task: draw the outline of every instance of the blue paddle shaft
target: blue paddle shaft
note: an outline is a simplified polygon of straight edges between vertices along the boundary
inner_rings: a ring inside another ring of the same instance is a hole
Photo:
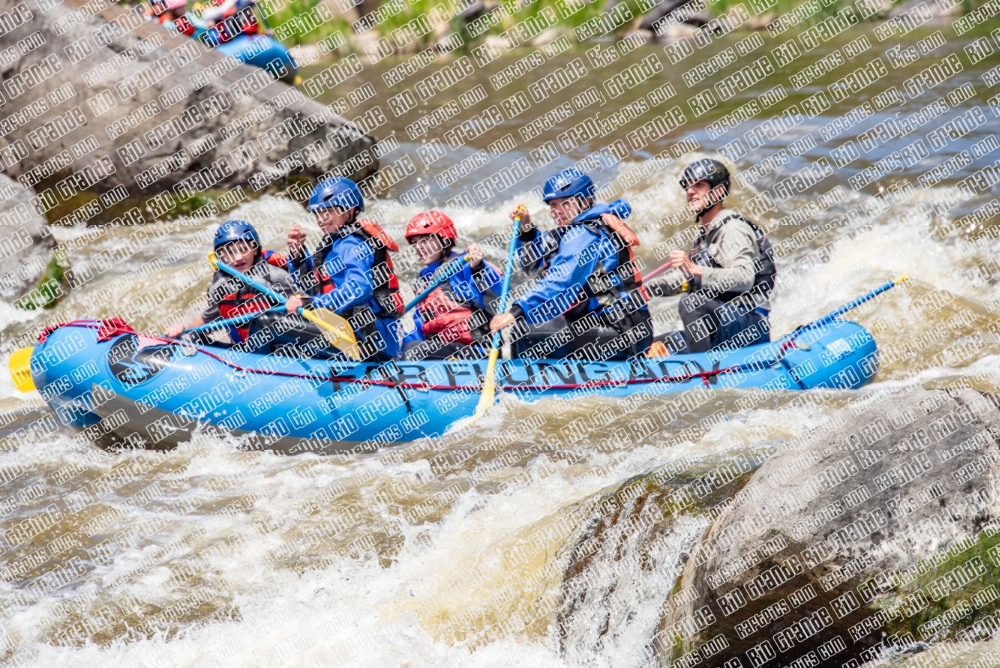
[[[405,312],[409,311],[430,294],[435,289],[460,271],[469,260],[468,256],[464,256],[446,267],[443,273],[432,281],[433,282],[405,306]]]
[[[514,260],[519,236],[520,216],[515,216],[513,220],[511,238],[509,244],[499,304],[498,305],[498,313],[505,313],[507,310],[507,303],[509,295],[512,275],[514,271]],[[492,345],[494,349],[499,348],[502,341],[502,332],[499,330],[493,334]]]
[[[230,326],[237,326],[249,321],[265,313],[280,310],[280,305],[263,311],[256,311],[226,319],[214,320],[208,323],[183,330],[183,333],[191,333],[223,328]]]
[[[269,288],[249,277],[216,258],[216,264],[218,268],[231,275],[241,280],[254,289],[282,305],[287,304],[287,299]],[[303,315],[304,307],[299,307],[296,311],[299,315]]]
[[[795,339],[802,331],[823,326],[832,322],[841,315],[872,299],[882,293],[896,286],[898,283],[908,279],[905,277],[888,282],[840,307],[828,314],[818,319],[799,327],[792,332],[780,339],[778,343],[783,344]]]
[[[228,274],[241,280],[249,286],[282,305],[287,304],[287,299],[274,291],[223,262],[216,257],[216,264],[219,269]]]
[[[830,313],[810,323],[807,327],[817,327],[827,324],[843,314],[872,299],[882,293],[896,286],[897,281],[890,281],[885,284],[854,300],[842,306]]]

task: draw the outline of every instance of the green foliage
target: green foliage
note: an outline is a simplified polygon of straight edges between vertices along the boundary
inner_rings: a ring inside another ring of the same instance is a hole
[[[327,37],[337,32],[342,33],[346,38],[351,32],[350,24],[345,18],[338,16],[334,20],[322,21],[313,29],[303,32],[297,29],[292,30],[282,41],[288,46],[318,42]],[[270,14],[266,20],[268,27],[275,29],[299,17],[308,15],[313,12],[317,6],[321,4],[321,0],[289,0],[283,8],[273,13],[268,9],[268,4],[277,5],[283,4],[278,0],[269,0],[259,4],[264,13]]]
[[[548,8],[555,13],[557,28],[573,29],[604,12],[606,0],[502,0],[486,0],[487,6],[506,10],[503,18],[473,37],[463,20],[453,16],[449,21],[452,32],[461,34],[466,45],[477,42],[487,35],[498,35],[527,18],[537,16]],[[382,7],[386,15],[375,28],[380,37],[387,37],[395,48],[406,53],[426,48],[436,40],[434,30],[407,43],[403,32],[394,33],[411,21],[422,16],[434,17],[436,12],[442,8],[453,14],[458,5],[452,0],[415,0],[399,3],[383,0]],[[349,21],[339,17],[303,34],[295,33],[284,41],[291,44],[314,43],[338,31],[346,37],[352,35]],[[291,0],[269,19],[273,28],[314,10],[321,0]],[[799,24],[800,28],[812,25],[855,4],[853,0],[819,0],[820,10]],[[649,0],[643,3],[638,0],[619,0],[629,8],[632,18],[619,27],[618,32],[626,30],[648,10]],[[708,11],[717,17],[740,3],[746,6],[745,0],[708,0]],[[805,0],[777,0],[775,5],[767,10],[781,16],[804,4]],[[963,8],[968,12],[987,0],[963,0]],[[282,0],[262,0],[262,4],[278,3]],[[392,9],[401,6],[401,10],[392,15],[388,15]],[[906,0],[889,0],[895,5]],[[496,9],[498,19],[501,9]],[[885,14],[879,11],[875,17]]]
[[[439,5],[450,6],[450,2],[443,3],[439,0],[411,0],[405,3],[405,9],[391,16],[388,16],[375,28],[381,37],[390,37],[393,31],[400,29],[410,21],[424,15],[431,15],[432,10]],[[412,50],[427,46],[434,38],[433,31],[416,39],[412,45],[405,45]],[[381,7],[385,8],[389,6],[389,2],[383,2]],[[404,46],[397,42],[395,45],[402,48]]]
[[[821,10],[805,21],[803,25],[811,25],[829,16],[833,15],[854,3],[849,0],[820,0]],[[773,12],[780,16],[785,14],[803,4],[806,0],[777,0],[776,4],[763,13]],[[718,0],[714,2],[708,0],[709,11],[716,16],[721,15],[737,4],[747,4],[742,0]],[[899,2],[904,0],[893,0],[893,2]]]
[[[45,268],[36,286],[32,291],[15,302],[15,306],[22,309],[31,310],[38,308],[51,309],[55,306],[64,292],[65,284],[65,269],[61,260],[61,253],[56,252]]]
[[[178,216],[189,215],[205,207],[210,205],[215,198],[208,192],[199,192],[185,200],[179,198],[175,198],[175,204],[172,213]]]
[[[165,193],[159,196],[156,210],[146,205],[150,198],[141,198],[137,204],[145,211],[148,218],[155,220],[163,220],[192,215],[207,207],[214,206],[219,214],[224,215],[226,210],[225,197],[229,191],[213,189],[206,191],[199,192],[185,199],[171,193]],[[152,215],[154,210],[161,211],[160,215]],[[129,204],[136,205],[136,200],[129,200]]]

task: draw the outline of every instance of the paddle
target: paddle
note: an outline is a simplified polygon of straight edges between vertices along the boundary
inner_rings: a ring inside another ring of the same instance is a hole
[[[405,312],[409,311],[445,281],[459,272],[471,259],[469,255],[465,255],[460,258],[456,258],[453,262],[446,266],[440,276],[434,278],[430,284],[419,294],[405,306]]]
[[[26,347],[17,350],[12,353],[8,361],[9,372],[17,390],[23,392],[29,392],[36,389],[32,379],[30,367],[30,361],[33,351],[33,347]]]
[[[495,373],[502,340],[502,332],[498,331],[493,334],[492,345],[489,355],[487,368],[483,383],[482,393],[474,414],[462,427],[470,426],[475,422],[493,405],[495,397]],[[502,289],[498,306],[498,313],[505,313],[507,309],[507,303],[510,291],[511,278],[514,271],[514,262],[519,234],[520,216],[514,216],[511,234],[503,279]]]
[[[265,313],[283,310],[280,305],[264,311],[255,311],[231,318],[219,320],[215,320],[201,325],[189,328],[183,330],[182,333],[192,333],[222,328],[232,326],[238,326],[250,321]]]
[[[888,282],[840,307],[826,315],[809,323],[803,325],[781,339],[779,343],[785,343],[793,338],[800,332],[804,330],[822,326],[828,324],[841,315],[855,308],[892,288],[901,283],[908,281],[909,277],[904,274],[893,280]]]
[[[669,261],[654,269],[642,278],[643,282],[648,281],[666,271],[671,268],[671,264]]]
[[[327,309],[307,309],[300,307],[295,311],[308,321],[318,326],[322,331],[327,341],[354,361],[360,361],[360,353],[355,333],[349,322],[341,316]],[[215,268],[241,280],[254,289],[282,305],[287,303],[287,299],[274,291],[217,259],[214,253],[209,253],[209,260]]]

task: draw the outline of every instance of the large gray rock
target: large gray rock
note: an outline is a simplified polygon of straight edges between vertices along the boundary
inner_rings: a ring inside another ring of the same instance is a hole
[[[0,0],[0,9],[9,19],[0,30],[0,94],[0,163],[5,173],[38,190],[47,208],[69,198],[73,191],[115,192],[112,200],[173,190],[178,193],[245,186],[255,190],[294,174],[316,177],[343,164],[344,175],[360,180],[374,173],[378,163],[373,138],[326,107],[303,96],[297,89],[272,79],[265,71],[238,63],[185,36],[172,34],[157,24],[143,21],[137,12],[105,1]],[[355,74],[360,65],[353,60],[337,64],[337,73],[313,83],[323,87],[335,79]],[[373,116],[365,121],[371,126],[378,122]]]
[[[53,258],[55,243],[48,229],[46,218],[38,213],[31,200],[36,196],[33,190],[24,188],[4,174],[0,174],[0,297],[5,301],[12,301],[25,295],[37,287],[41,288],[38,296],[44,297],[45,286],[39,286],[39,282]],[[57,280],[50,288],[53,292],[61,288],[61,281]]]
[[[975,639],[991,635],[998,626],[992,615],[1000,600],[1000,531],[997,480],[1000,475],[1000,414],[993,399],[970,389],[918,390],[886,394],[841,410],[830,423],[768,459],[696,543],[677,583],[678,590],[693,593],[683,605],[666,606],[656,642],[661,652],[672,659],[705,666],[841,666],[870,659],[889,646],[904,647],[945,638]]]

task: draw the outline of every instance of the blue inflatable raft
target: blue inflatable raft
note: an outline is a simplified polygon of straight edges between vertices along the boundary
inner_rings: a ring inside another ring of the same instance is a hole
[[[274,78],[293,84],[298,73],[296,63],[285,46],[268,35],[254,35],[240,34],[229,41],[214,47],[218,52],[236,59],[243,63],[267,70]]]
[[[168,449],[204,430],[246,436],[245,447],[291,453],[308,451],[348,453],[444,433],[453,423],[475,412],[487,360],[368,363],[258,355],[207,347],[135,332],[120,320],[71,322],[44,333],[30,353],[30,373],[34,384],[64,424],[84,429],[98,443],[109,436],[139,448]],[[725,351],[641,359],[625,362],[591,362],[560,360],[503,360],[498,368],[498,388],[527,401],[548,397],[570,398],[593,393],[620,397],[639,393],[666,394],[698,387],[803,390],[814,388],[860,388],[877,374],[877,348],[871,334],[857,323],[836,320],[802,329],[778,342]]]

